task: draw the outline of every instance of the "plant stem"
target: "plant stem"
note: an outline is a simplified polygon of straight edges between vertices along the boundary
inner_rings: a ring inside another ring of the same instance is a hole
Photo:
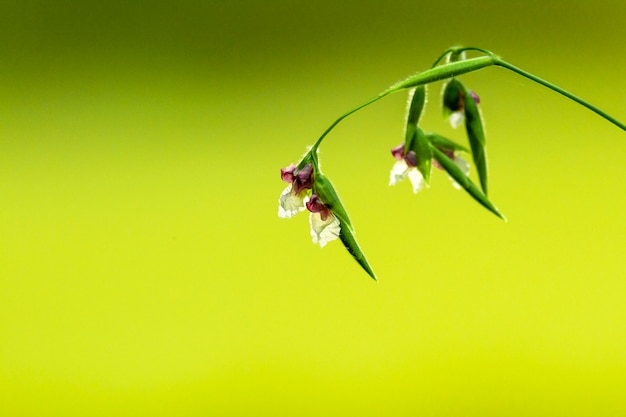
[[[365,107],[375,102],[384,97],[393,91],[386,91],[360,105],[344,114],[334,121],[323,133],[320,137],[311,148],[309,152],[310,154],[314,154],[325,137],[332,129],[344,119],[352,114]]]
[[[416,74],[406,79],[395,84],[371,99],[342,115],[329,126],[311,148],[309,155],[314,155],[322,141],[331,130],[344,119],[359,110],[395,92],[427,84],[454,76],[474,71],[495,64],[497,58],[494,56],[488,56],[459,61],[442,65]]]
[[[626,131],[626,125],[615,118],[609,115],[602,110],[571,93],[555,85],[540,78],[517,67],[499,58],[496,58],[495,65],[508,69],[522,76],[540,84],[568,98],[594,112],[603,118],[620,128]]]
[[[626,125],[590,103],[567,91],[507,62],[485,50],[478,48],[450,48],[437,59],[436,64],[448,53],[468,50],[473,50],[489,54],[486,56],[457,61],[437,66],[409,77],[395,84],[371,99],[342,115],[329,126],[311,148],[308,155],[314,156],[321,143],[331,130],[344,119],[352,114],[392,93],[460,75],[466,73],[473,72],[492,65],[499,66],[514,72],[562,95],[587,108],[618,127],[626,131]],[[313,156],[315,165],[317,165],[317,158]]]

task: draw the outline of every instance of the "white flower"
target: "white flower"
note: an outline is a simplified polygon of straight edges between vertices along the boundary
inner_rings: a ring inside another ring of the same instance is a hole
[[[319,243],[320,247],[324,247],[329,242],[338,238],[341,232],[341,228],[339,220],[323,202],[319,198],[316,194],[313,194],[310,199],[306,204],[307,209],[311,212],[310,215],[309,220],[311,228],[311,234],[314,244]]]
[[[309,199],[308,192],[313,186],[313,168],[311,164],[307,164],[300,170],[296,172],[297,168],[295,163],[281,170],[281,179],[289,184],[281,194],[278,201],[279,203],[278,214],[279,218],[288,218],[292,217],[305,209],[305,205]]]
[[[401,159],[396,162],[392,168],[390,174],[390,180],[389,185],[392,186],[408,177],[413,187],[413,192],[416,193],[420,191],[424,186],[425,182],[423,177],[419,171],[415,166],[410,166],[406,163],[405,159]]]
[[[298,194],[295,191],[293,184],[289,184],[280,195],[278,202],[279,202],[278,213],[279,218],[289,218],[294,216],[305,209],[305,205],[309,198],[305,191]]]
[[[449,121],[452,127],[456,129],[458,127],[462,124],[465,118],[464,112],[462,111],[456,111],[451,113],[449,117]]]
[[[338,238],[341,230],[340,223],[337,217],[331,213],[327,215],[326,219],[322,221],[322,213],[315,213],[311,212],[309,218],[311,229],[310,231],[313,243],[318,244],[319,243],[320,247],[324,247],[329,242]]]

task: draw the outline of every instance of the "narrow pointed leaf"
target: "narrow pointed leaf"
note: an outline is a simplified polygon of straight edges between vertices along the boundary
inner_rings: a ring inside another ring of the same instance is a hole
[[[354,229],[347,213],[339,197],[331,183],[321,172],[316,172],[315,181],[313,188],[313,193],[317,194],[323,203],[330,208],[330,209],[339,219],[342,224],[342,231],[346,226],[354,233]]]
[[[479,178],[482,190],[486,196],[488,194],[487,179],[487,159],[485,147],[485,136],[484,127],[480,111],[469,90],[465,89],[464,97],[466,128],[474,162]]]
[[[396,91],[403,89],[410,88],[426,84],[478,70],[482,68],[496,64],[501,62],[498,57],[492,56],[485,56],[483,57],[472,58],[460,61],[453,62],[438,66],[411,76],[393,85],[386,90],[379,94],[379,97],[383,97]]]
[[[405,144],[404,153],[406,154],[412,148],[415,137],[417,126],[413,124],[408,124],[406,127]]]
[[[443,152],[452,151],[459,151],[470,152],[467,148],[453,141],[435,133],[427,132],[425,135],[428,141],[433,145]]]
[[[354,230],[346,210],[331,183],[324,175],[318,172],[316,175],[313,191],[339,220],[341,228],[340,233],[340,238],[345,247],[354,258],[371,277],[376,280],[375,275],[357,242],[354,236]]]
[[[412,124],[417,125],[422,114],[426,99],[426,89],[425,85],[420,85],[414,89],[410,95],[410,103],[408,108],[407,119],[407,125]]]
[[[456,182],[472,196],[475,200],[497,216],[505,220],[507,220],[490,201],[487,197],[461,170],[450,158],[434,146],[431,147],[433,155],[437,161]]]
[[[353,230],[349,227],[345,227],[344,223],[340,217],[338,217],[341,225],[340,238],[345,247],[348,251],[359,264],[365,270],[369,276],[375,280],[377,279],[364,254],[358,244],[354,236]]]
[[[426,87],[422,85],[412,90],[409,96],[409,104],[407,110],[407,119],[405,133],[405,153],[407,153],[412,147],[418,123],[422,113],[426,99]]]
[[[432,153],[430,147],[429,142],[424,133],[421,129],[417,128],[411,149],[416,153],[417,159],[417,169],[419,170],[427,184],[429,184],[430,180],[432,164]]]

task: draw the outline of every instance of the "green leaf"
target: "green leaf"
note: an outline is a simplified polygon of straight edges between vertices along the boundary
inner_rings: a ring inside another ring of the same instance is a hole
[[[424,107],[426,99],[426,89],[425,85],[421,85],[412,90],[410,97],[411,99],[407,115],[407,125],[414,124],[412,125],[417,125],[418,123]]]
[[[410,88],[426,84],[471,72],[493,65],[497,63],[501,64],[501,60],[494,56],[485,56],[483,57],[472,58],[460,61],[448,63],[413,75],[395,84],[379,94],[378,98],[383,97],[396,91],[403,89]]]
[[[417,128],[417,125],[411,124],[407,124],[406,128],[405,143],[404,154],[406,154],[412,147],[415,140],[415,136]]]
[[[341,225],[340,238],[345,247],[348,251],[359,264],[368,274],[372,278],[377,281],[377,279],[365,256],[359,246],[354,236],[354,232],[349,227],[345,227],[344,223],[340,217],[339,220]]]
[[[339,219],[342,223],[342,230],[344,229],[344,225],[352,231],[354,231],[351,221],[340,199],[331,183],[322,173],[318,171],[315,174],[313,189],[313,193],[317,194],[321,200]]]
[[[405,154],[412,149],[418,122],[422,113],[426,99],[426,87],[422,85],[412,90],[409,96],[410,100],[409,106],[407,110],[407,118],[405,134]]]
[[[431,147],[433,155],[437,161],[454,180],[472,196],[475,200],[497,216],[505,220],[507,220],[490,201],[487,197],[461,170],[450,158],[434,146]]]
[[[467,148],[452,141],[438,134],[431,132],[426,132],[425,135],[428,141],[433,145],[443,152],[452,151],[452,152],[456,151],[460,151],[469,152]]]
[[[348,251],[354,258],[371,277],[376,281],[376,277],[358,244],[354,236],[354,230],[346,210],[331,183],[323,174],[317,171],[313,191],[338,219],[340,223],[340,239]]]
[[[485,135],[484,128],[480,111],[469,90],[465,89],[464,97],[465,123],[469,141],[472,152],[472,156],[479,176],[481,187],[486,196],[488,193],[487,188],[487,159],[485,147]]]
[[[411,149],[416,153],[417,161],[417,169],[419,170],[428,185],[430,181],[432,162],[432,153],[430,148],[430,144],[424,133],[421,129],[417,128]]]

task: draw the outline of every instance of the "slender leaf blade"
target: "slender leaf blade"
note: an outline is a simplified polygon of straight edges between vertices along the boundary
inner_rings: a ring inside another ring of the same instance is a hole
[[[377,279],[364,254],[357,242],[354,236],[355,232],[345,208],[330,181],[322,174],[318,172],[316,175],[314,187],[313,191],[338,219],[340,223],[340,239],[345,247],[352,256],[371,277],[375,280]]]
[[[430,132],[425,133],[426,137],[429,142],[440,150],[444,152],[451,151],[459,151],[470,152],[467,148],[457,143],[438,134]]]
[[[375,274],[369,264],[363,252],[355,239],[353,230],[349,227],[343,227],[346,226],[340,217],[338,217],[340,222],[341,229],[340,234],[340,239],[348,251],[357,262],[365,271],[370,277],[377,281]]]
[[[422,114],[426,100],[426,85],[421,85],[410,91],[410,103],[408,108],[407,119],[407,125],[414,124],[412,125],[417,125]]]
[[[315,180],[313,188],[313,193],[317,194],[323,203],[339,218],[342,223],[342,231],[346,227],[355,232],[350,219],[339,197],[331,183],[321,172],[316,172]]]
[[[431,146],[434,157],[437,161],[452,178],[478,202],[494,214],[504,220],[506,219],[498,210],[494,205],[481,190],[481,189],[472,182],[450,158],[434,146]]]
[[[416,131],[414,140],[412,143],[412,149],[415,153],[417,158],[417,168],[422,175],[426,183],[429,184],[431,175],[432,163],[432,153],[429,142],[424,133],[421,129],[417,128]]]
[[[465,88],[464,99],[465,123],[473,159],[479,178],[482,190],[486,196],[488,193],[488,188],[487,157],[485,147],[486,142],[483,121],[478,106],[469,90]]]

